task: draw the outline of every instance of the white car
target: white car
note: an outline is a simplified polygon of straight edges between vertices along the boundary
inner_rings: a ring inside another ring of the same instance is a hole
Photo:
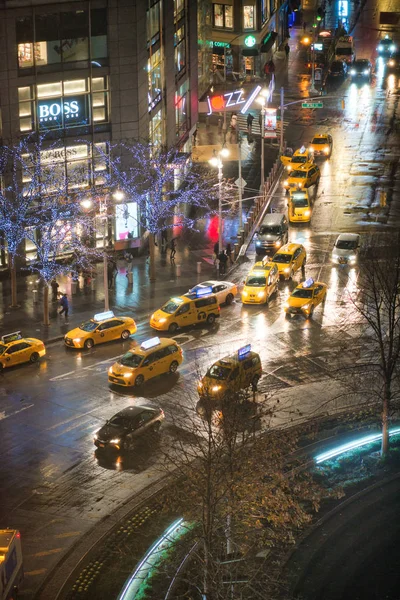
[[[360,245],[360,235],[351,233],[344,233],[339,235],[335,242],[332,253],[332,262],[335,264],[340,264],[355,265],[358,259],[358,253]]]
[[[193,296],[197,297],[206,296],[210,294],[216,294],[219,304],[226,303],[224,304],[230,305],[233,301],[238,292],[237,285],[231,282],[210,280],[196,285],[188,291],[187,296]]]

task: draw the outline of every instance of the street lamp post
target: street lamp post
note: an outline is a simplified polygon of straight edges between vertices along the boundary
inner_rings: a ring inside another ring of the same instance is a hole
[[[213,152],[213,156],[209,161],[211,165],[218,168],[218,202],[219,224],[219,240],[218,238],[219,254],[223,249],[223,237],[222,239],[223,232],[222,209],[222,181],[223,175],[222,170],[223,166],[222,157],[227,157],[229,154],[229,150],[223,147],[217,154],[214,148]]]
[[[265,133],[265,108],[267,100],[267,96],[269,95],[269,89],[263,89],[260,94],[257,100],[261,105],[261,124],[260,128],[261,138],[261,182],[260,191],[263,196],[264,191],[265,177],[264,169],[265,139],[264,135]]]

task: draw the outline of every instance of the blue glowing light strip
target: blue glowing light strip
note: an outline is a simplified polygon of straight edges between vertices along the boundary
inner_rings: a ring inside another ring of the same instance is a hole
[[[261,86],[258,85],[254,90],[243,107],[240,112],[244,115],[254,100],[261,90],[262,89]]]
[[[167,545],[172,543],[173,539],[177,537],[179,531],[183,526],[183,518],[180,518],[172,524],[154,544],[150,548],[138,565],[128,580],[124,588],[118,597],[118,600],[134,600],[141,586],[146,579],[150,571],[160,558],[160,553]]]
[[[378,441],[382,438],[382,433],[378,434],[372,434],[368,436],[364,437],[359,440],[348,443],[321,454],[317,455],[315,458],[316,463],[319,464],[325,461],[338,456],[344,453],[354,449],[359,448],[373,442]],[[389,436],[397,435],[400,434],[400,427],[389,432]]]

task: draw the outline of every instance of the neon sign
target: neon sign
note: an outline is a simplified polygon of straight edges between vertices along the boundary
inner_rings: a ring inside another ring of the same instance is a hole
[[[212,96],[207,96],[207,101],[209,110],[207,114],[210,115],[215,111],[218,112],[223,112],[239,106],[245,103],[245,101],[243,98],[243,90],[235,90],[237,91],[230,92],[223,94]]]
[[[251,35],[248,35],[244,40],[244,44],[249,48],[251,48],[255,46],[257,40],[256,40],[255,36]]]
[[[347,17],[348,15],[348,0],[339,0],[338,7],[338,13],[340,17]]]

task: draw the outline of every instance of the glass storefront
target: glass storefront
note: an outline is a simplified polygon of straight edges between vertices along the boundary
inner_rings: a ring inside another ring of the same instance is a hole
[[[177,138],[181,138],[189,129],[189,113],[190,109],[189,94],[189,82],[187,79],[184,84],[179,88],[178,92],[175,93],[175,114],[176,130]]]
[[[162,75],[161,52],[161,48],[153,52],[152,51],[148,60],[148,84],[149,88],[148,95],[148,99],[149,111],[155,107],[157,103],[161,101],[162,97]]]

